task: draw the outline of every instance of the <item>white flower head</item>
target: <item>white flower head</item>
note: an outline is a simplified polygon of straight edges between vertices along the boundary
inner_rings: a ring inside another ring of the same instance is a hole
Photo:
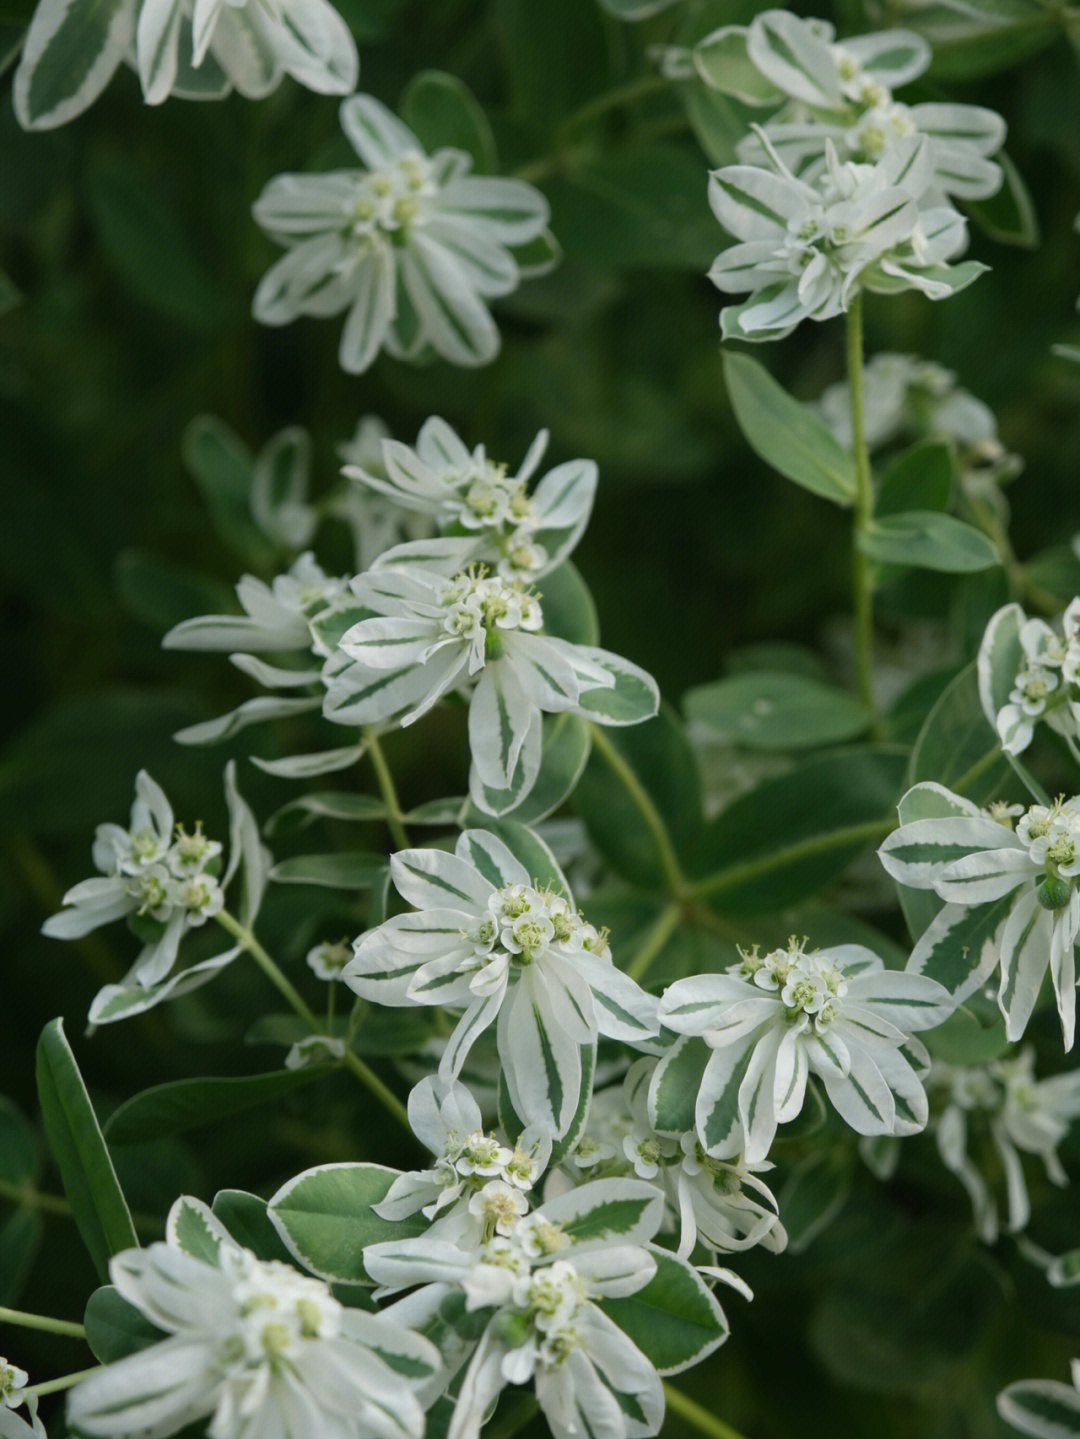
[[[391,874],[396,888],[417,911],[392,918],[356,941],[354,958],[342,977],[357,994],[386,1005],[437,1004],[462,1011],[440,1063],[440,1077],[448,1083],[456,1079],[476,1038],[495,1023],[500,1061],[512,1102],[523,1122],[563,1134],[573,1114],[582,1083],[581,1046],[594,1043],[598,1034],[634,1042],[656,1033],[655,1002],[614,964],[606,945],[597,949],[577,912],[549,855],[553,886],[541,889],[502,840],[481,830],[466,830],[451,854],[427,849],[404,851],[391,858]],[[510,1184],[513,1161],[497,1157]]]
[[[345,1436],[351,1439],[421,1439],[424,1413],[412,1383],[401,1371],[428,1378],[441,1364],[436,1349],[427,1341],[385,1317],[342,1307],[326,1284],[277,1261],[262,1261],[235,1244],[205,1207],[187,1199],[180,1202],[199,1211],[216,1252],[213,1260],[198,1258],[169,1242],[118,1254],[110,1263],[110,1277],[123,1297],[169,1337],[95,1373],[72,1390],[68,1410],[71,1424],[86,1435],[117,1439],[149,1433],[164,1437],[208,1416],[215,1439],[239,1439],[266,1432]]]
[[[0,1439],[46,1439],[44,1427],[37,1415],[37,1396],[26,1392],[28,1376],[25,1371],[0,1356]],[[25,1404],[28,1417],[23,1417],[15,1412]]]
[[[242,866],[245,876],[243,904],[252,920],[264,889],[269,862],[250,811],[236,789],[234,763],[225,770],[225,788],[231,823],[228,866],[221,872],[222,844],[205,836],[198,824],[191,833],[174,823],[172,807],[161,788],[145,771],[139,772],[129,828],[109,823],[98,827],[92,855],[100,875],[77,884],[63,896],[64,908],[44,922],[41,932],[53,938],[76,939],[105,924],[125,918],[143,941],[142,951],[120,985],[107,985],[94,1000],[89,1016],[93,1025],[128,1016],[205,983],[241,951],[235,946],[218,956],[178,970],[179,947],[187,933],[206,924],[224,909],[224,892]]]
[[[285,324],[302,314],[325,316],[347,311],[339,352],[341,364],[350,374],[364,371],[383,348],[399,359],[414,360],[435,353],[457,364],[475,366],[493,359],[500,339],[486,302],[514,291],[527,270],[513,252],[544,234],[549,216],[547,202],[536,188],[517,180],[471,176],[471,159],[459,150],[441,149],[428,156],[415,134],[371,96],[356,96],[342,104],[341,121],[346,137],[367,169],[316,175],[281,175],[271,181],[255,204],[255,220],[289,252],[271,268],[258,287],[254,302],[255,318],[266,324]]]
[[[1060,735],[1074,748],[1080,736],[1080,635],[1076,626],[1080,613],[1080,601],[1073,600],[1055,627],[1040,619],[1027,618],[1016,604],[1006,606],[994,615],[986,628],[978,657],[979,687],[982,704],[1006,754],[1018,755],[1029,747],[1041,722]]]
[[[973,912],[983,915],[984,939],[971,947],[966,972],[953,982],[957,1003],[975,991],[1000,964],[998,1000],[1010,1042],[1022,1038],[1048,969],[1058,1004],[1066,1049],[1073,1044],[1076,998],[1075,946],[1080,927],[1080,800],[1061,798],[1051,806],[1032,805],[1012,824],[1003,824],[961,797],[936,786],[917,786],[901,804],[906,808],[915,796],[929,795],[937,816],[901,824],[878,851],[886,871],[899,883],[914,889],[932,889],[947,903],[916,944],[908,965],[913,971],[933,970],[936,955],[970,924]]]
[[[447,578],[417,563],[372,570],[352,582],[350,600],[319,623],[335,636],[324,671],[326,717],[342,725],[411,724],[446,695],[460,688],[470,692],[469,737],[473,765],[470,786],[473,802],[489,813],[505,813],[529,794],[540,771],[542,713],[567,713],[609,724],[637,723],[655,713],[659,702],[655,682],[639,668],[605,650],[545,635],[542,598],[530,589],[475,567]],[[344,627],[350,612],[371,616]]]
[[[903,1051],[917,1044],[911,1033],[938,1025],[955,1006],[945,988],[924,976],[886,970],[878,958],[861,945],[842,945],[811,952],[793,937],[786,948],[761,955],[754,949],[724,974],[698,976],[673,983],[660,1000],[660,1022],[680,1034],[701,1036],[713,1052],[704,1070],[696,1106],[696,1133],[706,1154],[722,1160],[740,1156],[751,1166],[765,1159],[778,1126],[801,1112],[809,1074],[816,1074],[839,1115],[860,1134],[912,1134],[926,1125],[927,1100],[918,1074]],[[669,1058],[658,1065],[649,1095],[652,1107]]]

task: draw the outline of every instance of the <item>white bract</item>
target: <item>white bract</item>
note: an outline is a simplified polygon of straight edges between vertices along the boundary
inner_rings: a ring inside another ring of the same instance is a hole
[[[518,180],[470,176],[471,158],[461,151],[443,148],[428,156],[414,133],[374,98],[359,95],[342,104],[343,132],[367,168],[314,175],[280,175],[270,182],[254,206],[255,220],[289,252],[263,277],[254,299],[254,317],[265,324],[283,325],[303,314],[324,317],[347,311],[338,355],[343,368],[352,374],[365,370],[383,348],[398,359],[417,360],[435,353],[459,365],[482,365],[495,357],[500,339],[486,301],[511,293],[533,268],[513,253],[543,236],[550,216],[546,201],[537,189]]]
[[[536,1397],[556,1439],[580,1439],[581,1434],[602,1434],[613,1439],[644,1439],[659,1432],[664,1412],[663,1392],[657,1368],[594,1301],[635,1295],[654,1278],[658,1260],[645,1246],[659,1228],[663,1213],[662,1199],[652,1186],[629,1179],[593,1182],[549,1202],[479,1248],[464,1248],[431,1236],[372,1245],[365,1252],[365,1265],[385,1292],[425,1285],[395,1308],[406,1316],[455,1291],[464,1295],[466,1311],[493,1310],[461,1380],[447,1439],[476,1439],[500,1391],[508,1384],[534,1383]],[[713,1350],[727,1334],[721,1310],[698,1279],[696,1291],[708,1304],[715,1335],[698,1357]]]
[[[37,1415],[37,1397],[25,1394],[28,1378],[25,1371],[0,1356],[0,1439],[45,1439],[45,1429]],[[27,1411],[27,1419],[14,1412],[25,1404]]]
[[[1005,122],[993,111],[968,105],[935,102],[905,105],[892,94],[921,75],[931,63],[931,49],[919,35],[895,29],[836,41],[833,26],[819,19],[802,19],[786,11],[770,10],[757,15],[748,28],[729,26],[700,41],[693,54],[699,74],[708,82],[769,113],[760,133],[804,179],[821,172],[828,143],[835,145],[842,159],[873,163],[914,137],[928,142],[933,189],[940,198],[987,199],[1002,185],[1002,168],[991,159],[1005,139]],[[738,157],[749,163],[762,163],[762,141],[750,136],[739,145]]]
[[[352,438],[337,447],[346,480],[345,488],[327,502],[326,513],[344,521],[352,531],[355,547],[357,573],[366,570],[388,549],[403,542],[428,539],[435,533],[435,523],[425,511],[404,506],[380,481],[388,479],[383,460],[383,448],[390,435],[386,427],[376,416],[365,415],[360,420]]]
[[[1030,1216],[1030,1202],[1021,1159],[1022,1152],[1039,1156],[1052,1183],[1064,1188],[1069,1181],[1056,1152],[1080,1112],[1080,1073],[1073,1072],[1038,1081],[1034,1073],[1034,1052],[1028,1048],[1014,1056],[997,1059],[980,1068],[960,1068],[935,1062],[926,1080],[934,1117],[930,1122],[942,1159],[964,1184],[972,1203],[977,1232],[988,1244],[996,1241],[1000,1228],[999,1210],[972,1148],[989,1138],[1005,1176],[1008,1233],[1024,1230]]]
[[[1080,1434],[1080,1360],[1073,1360],[1071,1367],[1071,1385],[1049,1380],[1026,1380],[1010,1385],[998,1395],[997,1408],[1002,1418],[1019,1431],[1036,1439],[1072,1439]]]
[[[409,1121],[414,1133],[437,1159],[433,1169],[402,1174],[394,1181],[383,1200],[374,1207],[375,1213],[390,1221],[406,1218],[421,1210],[430,1220],[465,1204],[472,1215],[481,1219],[481,1231],[502,1232],[506,1225],[501,1211],[520,1214],[529,1207],[523,1196],[533,1188],[546,1168],[551,1150],[550,1134],[523,1135],[515,1146],[506,1145],[485,1130],[479,1105],[464,1085],[432,1075],[413,1088],[408,1101]]]
[[[398,892],[417,910],[391,919],[358,939],[353,960],[342,973],[346,983],[360,996],[385,1005],[441,1005],[462,1011],[440,1062],[440,1076],[454,1081],[478,1035],[496,1022],[499,1057],[509,1097],[522,1121],[565,1133],[582,1096],[582,1048],[594,1045],[598,1034],[635,1043],[656,1034],[656,1002],[613,963],[606,939],[579,915],[551,857],[534,837],[537,852],[545,856],[550,881],[545,888],[499,838],[482,831],[466,830],[451,854],[431,849],[407,850],[391,857],[391,875]]]
[[[541,767],[541,713],[571,713],[601,724],[635,724],[657,713],[659,698],[655,682],[644,671],[608,651],[543,634],[544,616],[541,598],[530,589],[475,568],[446,578],[420,564],[377,569],[352,581],[350,604],[326,616],[315,632],[336,633],[324,671],[326,718],[345,725],[411,724],[446,695],[461,688],[470,691],[469,740],[473,765],[470,789],[474,802],[488,813],[504,813],[531,791]],[[350,607],[366,617],[342,630]]]
[[[774,1167],[765,1161],[751,1166],[738,1157],[728,1162],[706,1155],[695,1133],[661,1134],[650,1121],[646,1098],[657,1061],[647,1058],[634,1062],[623,1083],[595,1093],[586,1126],[564,1164],[562,1172],[580,1183],[583,1179],[625,1174],[652,1181],[664,1193],[667,1204],[666,1227],[676,1228],[679,1235],[677,1254],[687,1258],[699,1241],[715,1253],[740,1251],[759,1244],[777,1253],[786,1247],[787,1235],[779,1219],[776,1198],[760,1176]]]
[[[392,501],[395,505],[424,517],[442,533],[440,538],[403,545],[381,556],[381,565],[422,564],[449,575],[472,564],[485,561],[503,579],[537,580],[567,558],[580,538],[590,514],[597,484],[597,469],[592,461],[576,460],[557,466],[542,478],[530,495],[527,485],[541,463],[549,434],[541,430],[516,474],[488,458],[484,445],[470,451],[449,425],[433,417],[423,425],[414,449],[393,440],[384,440],[378,469],[360,464],[345,467],[344,474]]]
[[[1011,815],[995,818],[963,798],[934,785],[920,785],[904,797],[903,807],[923,799],[940,807],[938,816],[902,823],[878,850],[883,866],[898,883],[914,889],[932,890],[947,903],[916,944],[908,965],[913,972],[935,973],[957,935],[963,947],[961,961],[953,967],[951,988],[959,1001],[971,994],[1001,965],[998,1000],[1010,1042],[1022,1038],[1049,968],[1067,1050],[1073,1045],[1076,999],[1075,945],[1080,927],[1080,799],[1061,799],[1050,807],[1032,805],[1014,823]]]
[[[263,892],[269,857],[260,841],[253,816],[237,791],[233,762],[225,770],[225,792],[230,815],[229,863],[221,874],[222,844],[203,835],[200,824],[191,834],[175,824],[172,808],[163,791],[144,770],[138,773],[129,829],[109,823],[97,827],[92,857],[100,874],[71,888],[63,897],[64,908],[44,922],[42,933],[57,939],[77,939],[117,919],[127,919],[144,946],[122,983],[106,985],[94,999],[89,1016],[93,1025],[128,1016],[206,983],[241,951],[237,947],[177,971],[179,948],[186,935],[223,911],[225,891],[239,871],[243,869],[242,904],[245,919],[253,919]]]
[[[187,1198],[175,1205],[168,1224],[172,1241],[123,1252],[110,1261],[110,1278],[124,1299],[170,1337],[105,1367],[76,1386],[69,1399],[68,1420],[82,1434],[112,1439],[160,1439],[212,1415],[208,1431],[216,1439],[269,1439],[270,1435],[310,1439],[422,1439],[424,1412],[415,1389],[441,1367],[438,1353],[428,1341],[391,1320],[340,1305],[326,1284],[277,1261],[262,1261],[233,1241],[205,1205]],[[200,1253],[188,1253],[175,1239],[188,1222],[200,1229]]]
[[[696,1133],[706,1154],[722,1160],[742,1154],[745,1163],[756,1164],[766,1158],[778,1125],[794,1119],[802,1109],[809,1074],[817,1075],[840,1116],[858,1133],[909,1135],[924,1128],[928,1107],[920,1076],[903,1051],[908,1050],[923,1067],[927,1056],[912,1034],[939,1024],[955,1006],[941,985],[920,975],[886,970],[878,957],[860,945],[843,945],[808,952],[794,937],[785,948],[760,955],[756,948],[725,973],[694,976],[671,985],[660,1000],[660,1023],[680,1035],[701,1036],[713,1051],[702,1076],[696,1102]],[[657,1065],[648,1100],[654,1124],[664,1081],[683,1048],[678,1045]]]
[[[1017,604],[1005,606],[993,616],[984,635],[978,658],[979,691],[983,706],[1006,754],[1019,755],[1030,745],[1040,721],[1062,736],[1074,747],[1080,733],[1080,599],[1075,600],[1064,610],[1059,631],[1041,619],[1027,618]]]
[[[287,73],[312,91],[337,95],[350,94],[357,82],[358,58],[351,30],[327,0],[113,0],[103,7],[88,0],[41,0],[30,23],[14,85],[15,114],[24,128],[50,128],[68,122],[94,102],[125,58],[137,70],[146,102],[157,105],[171,94],[190,99],[221,99],[234,88],[247,98],[262,98],[274,90]]]
[[[709,203],[720,224],[739,242],[718,255],[708,276],[724,293],[752,292],[749,300],[723,310],[720,321],[725,339],[771,340],[788,336],[803,319],[825,320],[844,312],[862,288],[892,293],[914,287],[932,299],[946,298],[975,278],[981,267],[947,265],[968,243],[964,218],[949,205],[920,206],[933,177],[928,142],[913,138],[900,142],[873,164],[842,162],[830,141],[826,147],[826,167],[813,181],[798,178],[771,152],[772,169],[740,164],[722,168],[710,174]]]

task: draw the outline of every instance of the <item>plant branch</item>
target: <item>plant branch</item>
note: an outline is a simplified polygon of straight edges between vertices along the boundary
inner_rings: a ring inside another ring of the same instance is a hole
[[[857,291],[846,314],[846,355],[849,390],[852,446],[856,475],[856,491],[853,516],[852,580],[853,584],[855,642],[855,676],[858,695],[867,707],[874,710],[871,676],[873,633],[873,586],[869,561],[860,548],[860,539],[872,519],[873,497],[869,452],[866,439],[863,364],[863,337],[862,296]]]
[[[380,793],[385,803],[387,812],[387,824],[398,850],[410,849],[410,840],[403,822],[403,816],[393,779],[375,731],[365,731],[365,744],[373,765]]]
[[[668,1409],[674,1413],[710,1439],[744,1439],[737,1431],[699,1404],[665,1381],[664,1388]]]
[[[6,1323],[29,1329],[47,1332],[77,1339],[85,1339],[85,1329],[82,1324],[0,1307],[0,1323]]]
[[[600,726],[590,725],[593,745],[622,784],[655,839],[667,883],[672,895],[678,898],[686,897],[690,888],[681,868],[672,840],[662,817],[635,772]]]
[[[639,948],[626,968],[626,973],[633,979],[640,982],[653,961],[660,953],[678,926],[682,918],[682,907],[677,904],[668,904],[658,915],[647,931]]]

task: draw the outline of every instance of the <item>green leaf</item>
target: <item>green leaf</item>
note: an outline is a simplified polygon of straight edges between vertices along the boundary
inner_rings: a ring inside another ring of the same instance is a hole
[[[188,1196],[181,1196],[175,1203],[169,1213],[167,1225],[167,1243],[206,1264],[217,1264],[222,1242],[222,1236],[213,1222],[213,1217],[207,1206]]]
[[[384,1199],[398,1172],[380,1165],[344,1163],[324,1165],[310,1170],[289,1181],[271,1198],[268,1208],[270,1219],[293,1256],[312,1272],[332,1283],[370,1284],[363,1266],[362,1251],[367,1245],[421,1234],[430,1223],[421,1215],[395,1222],[383,1220],[373,1212],[373,1206]]]
[[[138,1244],[129,1211],[84,1084],[63,1030],[63,1021],[58,1018],[45,1027],[38,1042],[36,1068],[38,1093],[45,1132],[78,1228],[100,1275],[106,1278],[110,1256]]]
[[[716,1300],[690,1265],[664,1250],[649,1246],[658,1270],[650,1283],[628,1298],[599,1300],[599,1306],[621,1328],[662,1374],[674,1374],[699,1362],[726,1340],[728,1329]]]
[[[240,1190],[225,1190],[217,1193],[211,1206],[212,1212],[238,1244],[251,1250],[260,1259],[294,1264],[294,1256],[284,1244],[278,1232],[270,1220],[266,1200]]]
[[[1000,1014],[994,1009],[989,1026],[981,1023],[969,1007],[962,1005],[942,1023],[926,1034],[924,1041],[931,1054],[937,1059],[949,1064],[964,1067],[982,1066],[1006,1053],[1009,1047]]]
[[[331,1072],[332,1068],[283,1070],[232,1078],[196,1078],[161,1084],[134,1096],[113,1112],[105,1126],[105,1133],[110,1142],[116,1144],[133,1143],[181,1133],[245,1113],[249,1110],[282,1099]]]
[[[680,1135],[694,1129],[696,1100],[704,1069],[711,1052],[702,1039],[691,1036],[680,1036],[670,1050],[661,1060],[654,1073],[649,1092],[649,1120],[660,1133]]]
[[[552,206],[552,228],[568,258],[602,266],[609,270],[706,270],[719,246],[716,223],[707,204],[706,173],[700,155],[678,145],[638,144],[579,165],[545,187]]]
[[[234,596],[227,587],[210,577],[144,550],[128,549],[116,556],[115,583],[118,597],[132,615],[159,635],[183,620],[196,615],[231,612],[235,605]]]
[[[597,1044],[580,1045],[581,1063],[581,1083],[576,1108],[565,1132],[554,1140],[548,1167],[556,1165],[569,1153],[583,1132],[589,1115],[597,1058]],[[516,1142],[526,1127],[514,1109],[504,1075],[500,1070],[498,1089],[498,1113],[500,1124],[512,1142]]]
[[[381,820],[386,814],[385,802],[379,797],[345,791],[322,791],[309,794],[289,802],[271,816],[264,827],[268,835],[294,832],[321,818],[347,822],[367,822]]]
[[[37,1137],[30,1123],[18,1108],[4,1096],[0,1096],[0,1177],[5,1183],[19,1187],[34,1185],[41,1171],[41,1155]]]
[[[350,891],[363,891],[375,882],[383,871],[385,860],[381,855],[360,851],[343,851],[335,853],[294,856],[278,863],[270,870],[269,878],[277,883],[308,885]]]
[[[483,826],[489,825],[493,814],[510,817],[521,823],[532,824],[544,819],[560,806],[574,790],[588,757],[590,749],[590,732],[586,723],[576,716],[561,714],[543,716],[541,762],[537,779],[525,797],[514,804],[514,794],[520,792],[524,777],[520,765],[517,771],[518,784],[509,790],[499,791],[482,786],[488,810],[485,814],[470,802],[465,812],[465,823]],[[456,814],[449,822],[457,823]]]
[[[1050,1380],[1027,1380],[1008,1386],[999,1397],[999,1409],[1004,1419],[1016,1429],[1037,1439],[1064,1439],[1080,1435],[1080,1394],[1074,1386]]]
[[[985,804],[999,795],[1009,773],[1008,763],[1001,754],[996,735],[985,716],[979,697],[975,664],[969,664],[948,686],[931,709],[912,750],[907,776],[908,784],[913,785],[926,781],[935,782],[979,804]]]
[[[94,1290],[87,1303],[84,1318],[87,1343],[101,1364],[110,1364],[142,1350],[166,1337],[163,1333],[153,1325],[110,1284]]]
[[[701,831],[701,783],[696,760],[682,725],[671,712],[663,709],[657,719],[605,736],[648,795],[677,852],[691,853]],[[613,770],[597,742],[575,792],[575,803],[595,845],[618,873],[632,883],[648,889],[665,889],[666,875],[661,847],[656,834],[646,823],[624,783]]]
[[[86,108],[108,83],[133,37],[133,11],[123,0],[70,0],[55,6],[38,8],[31,22],[15,84],[15,108],[21,124],[34,128],[49,128],[67,122]]]
[[[0,1223],[0,1305],[15,1306],[27,1284],[41,1250],[45,1233],[44,1217],[37,1211],[23,1205],[7,1215]]]
[[[789,395],[759,362],[740,352],[726,350],[722,359],[728,395],[741,430],[755,452],[782,475],[818,495],[842,505],[852,504],[858,487],[853,457],[835,438],[815,412]]]
[[[788,1250],[796,1255],[805,1249],[827,1228],[846,1205],[851,1192],[851,1171],[850,1154],[826,1151],[803,1162],[795,1168],[778,1196],[780,1216],[788,1235]]]
[[[703,38],[693,49],[694,67],[707,85],[749,106],[779,105],[785,97],[761,72],[749,57],[747,46],[747,30],[741,26],[726,26]]]
[[[609,54],[604,24],[597,7],[577,0],[549,0],[541,7],[532,0],[496,0],[491,9],[495,33],[501,45],[512,113],[539,138],[545,137],[574,110],[606,87],[609,70]]]
[[[599,636],[599,626],[594,603],[587,585],[572,562],[566,561],[541,580],[540,587],[545,633],[574,643],[593,646],[597,644]]]
[[[967,202],[966,209],[985,233],[997,241],[1030,249],[1037,248],[1041,240],[1039,224],[1031,196],[1015,165],[1003,151],[993,157],[1001,167],[1004,175],[1003,184],[996,194],[987,199]]]
[[[735,915],[775,912],[805,899],[839,877],[862,850],[883,838],[894,823],[895,804],[902,786],[906,757],[903,751],[877,747],[838,751],[803,762],[779,778],[767,780],[737,798],[707,826],[701,856],[712,872],[698,883],[719,911]]]
[[[909,511],[905,513],[875,517],[858,536],[859,549],[874,561],[951,573],[973,573],[1000,564],[1000,558],[996,546],[982,531],[952,516],[933,511]]]
[[[483,826],[484,833],[493,834],[504,843],[516,859],[523,865],[538,888],[549,888],[569,899],[570,890],[559,866],[549,847],[536,833],[514,820],[488,821]],[[474,844],[467,847],[464,857],[478,868],[497,887],[502,884],[502,879],[481,847]]]
[[[240,438],[223,422],[209,415],[200,415],[190,422],[182,437],[181,446],[184,463],[198,486],[209,511],[211,522],[222,541],[249,563],[260,569],[272,562],[273,550],[256,528],[251,517],[251,495],[255,463],[253,455]]]
[[[871,714],[858,700],[834,686],[799,675],[755,670],[693,689],[685,696],[684,706],[688,720],[719,741],[761,750],[809,748],[855,738],[870,726]]]
[[[942,441],[925,441],[912,446],[902,454],[890,465],[881,482],[874,508],[875,517],[879,518],[912,510],[943,511],[949,506],[956,480],[956,462],[952,446]]]
[[[469,88],[453,75],[429,69],[415,76],[405,90],[400,107],[401,117],[421,141],[428,153],[444,148],[452,148],[469,154],[479,172],[494,172],[497,168],[497,153],[490,125],[482,108]]]

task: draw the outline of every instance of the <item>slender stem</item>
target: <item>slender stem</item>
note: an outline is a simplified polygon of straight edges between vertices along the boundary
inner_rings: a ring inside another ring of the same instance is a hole
[[[658,956],[677,927],[682,917],[681,906],[671,903],[660,912],[648,930],[638,950],[626,968],[626,972],[633,980],[640,981],[653,961]]]
[[[634,79],[610,90],[585,104],[568,116],[555,134],[556,147],[560,147],[581,128],[613,111],[629,106],[670,88],[670,83],[663,75],[652,73]]]
[[[374,731],[366,731],[365,736],[365,743],[374,768],[379,788],[387,809],[387,824],[398,850],[410,849],[410,840],[403,823],[403,817],[392,775],[376,735]]]
[[[84,1379],[100,1371],[103,1365],[95,1365],[90,1368],[70,1374],[54,1380],[44,1382],[34,1386],[30,1386],[20,1392],[20,1399],[38,1398],[73,1387]]]
[[[323,1032],[320,1022],[281,970],[252,934],[227,912],[223,911],[216,916],[218,921],[252,956],[266,975],[314,1035]],[[353,1073],[408,1132],[412,1133],[406,1108],[397,1097],[352,1050],[347,1049],[342,1063]]]
[[[77,1339],[85,1339],[85,1330],[82,1324],[0,1307],[0,1323],[8,1323],[24,1328],[48,1332]]]
[[[0,1201],[37,1210],[41,1212],[71,1219],[74,1215],[71,1205],[65,1197],[40,1192],[32,1186],[22,1186],[0,1178]],[[164,1227],[163,1221],[155,1216],[132,1212],[131,1217],[136,1230],[155,1236],[161,1235]]]
[[[314,1014],[289,980],[251,932],[227,911],[221,911],[216,917],[218,923],[251,955],[267,977],[294,1011],[310,1028],[312,1033],[321,1033],[321,1026]]]
[[[692,894],[698,897],[713,895],[764,877],[785,866],[837,849],[864,843],[887,836],[896,826],[896,821],[891,815],[843,827],[777,848],[760,857],[731,865],[695,883],[692,887]]]
[[[706,1409],[700,1404],[665,1382],[663,1386],[668,1408],[710,1439],[744,1439],[737,1431]]]
[[[593,745],[620,781],[655,839],[668,887],[675,897],[684,897],[688,892],[689,886],[683,874],[670,836],[664,821],[634,770],[600,727],[590,724]]]
[[[873,590],[870,565],[859,546],[860,538],[872,519],[873,495],[869,453],[865,430],[865,405],[863,375],[863,341],[862,296],[857,292],[846,314],[846,346],[851,418],[852,447],[856,474],[856,491],[853,516],[853,551],[852,568],[855,632],[855,678],[859,696],[869,708],[874,709],[871,681],[873,626],[872,599]]]

